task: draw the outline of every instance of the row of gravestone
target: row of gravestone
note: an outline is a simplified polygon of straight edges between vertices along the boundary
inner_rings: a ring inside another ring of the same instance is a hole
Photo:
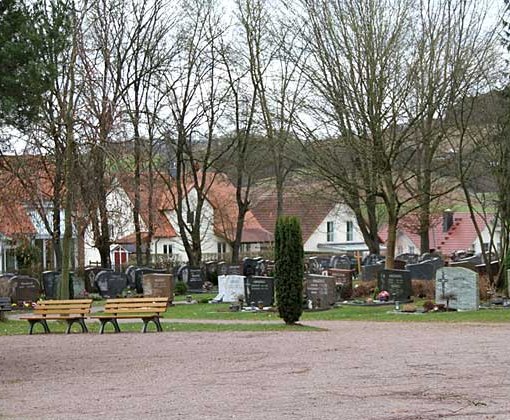
[[[237,302],[242,298],[247,304],[267,307],[274,305],[275,286],[273,277],[263,276],[245,276],[237,274],[218,275],[218,295],[211,301],[216,302],[223,302],[228,303]]]
[[[395,269],[408,270],[411,274],[411,278],[414,280],[434,280],[437,270],[444,266],[444,261],[438,256],[431,256],[430,259],[414,262],[409,262],[415,260],[411,258],[407,260],[395,258]],[[370,263],[362,266],[361,280],[364,281],[378,280],[380,274],[385,268],[384,260],[371,260]]]

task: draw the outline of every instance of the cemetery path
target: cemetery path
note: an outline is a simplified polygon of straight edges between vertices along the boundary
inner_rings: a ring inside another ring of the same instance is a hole
[[[475,325],[323,321],[306,323],[328,329],[318,332],[150,333],[0,336],[0,419],[96,419],[100,416],[110,419],[241,419],[262,417],[266,419],[433,419],[441,418],[470,419],[508,419],[510,415],[510,353],[508,349],[510,330],[506,324]]]

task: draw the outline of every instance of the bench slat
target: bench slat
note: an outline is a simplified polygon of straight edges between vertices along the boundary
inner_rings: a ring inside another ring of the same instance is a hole
[[[158,297],[154,298],[123,298],[107,299],[106,304],[115,303],[115,304],[119,304],[140,303],[164,303],[168,302],[169,298],[161,297]]]
[[[73,299],[71,300],[41,300],[37,302],[35,302],[39,305],[53,305],[72,304],[89,304],[91,305],[93,300],[91,299]]]
[[[153,304],[143,303],[134,303],[120,304],[116,304],[107,303],[104,307],[106,312],[107,309],[124,308],[151,308],[155,307],[160,308],[166,308],[168,304],[164,303],[157,303]]]

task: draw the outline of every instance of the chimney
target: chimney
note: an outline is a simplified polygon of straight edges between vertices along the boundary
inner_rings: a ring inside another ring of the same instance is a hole
[[[452,227],[454,218],[454,214],[452,210],[450,209],[446,209],[443,213],[443,233],[446,233]]]

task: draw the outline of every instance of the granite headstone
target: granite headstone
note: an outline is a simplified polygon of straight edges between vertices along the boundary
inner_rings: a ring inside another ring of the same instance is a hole
[[[189,269],[189,277],[187,285],[189,291],[202,291],[202,288],[204,284],[204,273],[202,269]]]
[[[143,291],[144,297],[168,297],[170,302],[173,301],[173,287],[172,274],[166,273],[147,273],[143,274],[142,281]]]
[[[230,275],[218,276],[218,294],[216,298],[218,300],[229,303],[238,302],[239,298],[241,297],[245,298],[245,276]]]
[[[34,302],[38,300],[40,296],[40,284],[38,280],[34,278],[28,276],[22,275],[16,275],[9,280],[10,295],[12,302],[16,303],[21,302]]]
[[[390,295],[390,300],[404,302],[411,300],[412,290],[411,275],[410,271],[406,270],[384,269],[379,273],[378,287],[380,291],[387,291]]]
[[[337,295],[337,300],[343,300],[351,298],[353,289],[352,284],[353,270],[347,269],[337,269],[331,268],[327,273],[335,279]]]
[[[305,291],[307,300],[312,302],[312,307],[316,309],[325,309],[330,307],[336,303],[336,285],[335,278],[330,276],[324,276],[320,275],[308,274],[305,281]]]
[[[478,310],[479,306],[479,276],[475,271],[462,267],[444,267],[436,271],[436,303],[447,304],[450,308],[460,310]]]
[[[12,273],[6,273],[0,276],[0,297],[6,297],[10,296],[10,291],[9,280],[16,275]]]
[[[257,276],[252,276],[245,279],[245,300],[248,304],[254,301],[257,306],[260,301],[264,307],[271,306],[274,304],[274,277]]]
[[[125,273],[121,273],[109,271],[104,271],[97,274],[95,280],[96,286],[100,293],[102,297],[113,298],[118,297],[127,286],[127,278]]]

